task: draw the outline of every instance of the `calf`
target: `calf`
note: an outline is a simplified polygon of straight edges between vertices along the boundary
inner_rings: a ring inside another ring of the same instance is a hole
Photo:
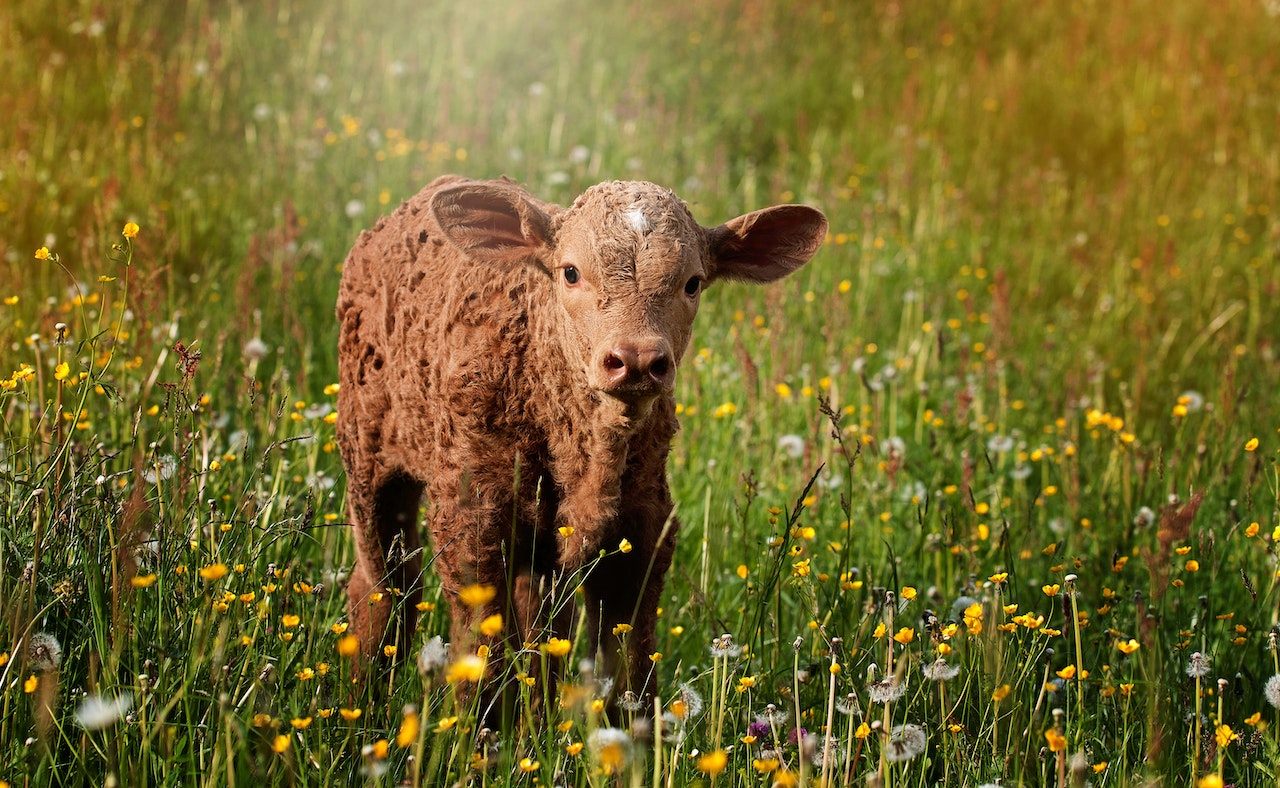
[[[704,229],[674,193],[646,182],[610,182],[591,187],[567,209],[539,201],[510,181],[473,181],[453,176],[439,178],[361,237],[345,261],[338,305],[340,384],[337,436],[348,475],[348,504],[358,555],[348,588],[351,625],[369,657],[391,642],[407,647],[424,572],[418,516],[425,491],[435,567],[450,605],[455,651],[487,645],[496,658],[506,646],[539,640],[542,630],[566,638],[571,623],[572,595],[580,583],[598,674],[615,679],[615,692],[647,693],[659,596],[674,550],[677,526],[665,474],[668,451],[677,426],[673,388],[703,291],[721,278],[770,283],[805,265],[824,240],[828,224],[820,211],[801,205],[777,205]],[[474,583],[496,588],[495,598],[475,608],[459,599],[459,590]],[[505,615],[505,633],[482,636],[475,623],[495,614]],[[619,623],[633,627],[621,649],[610,634]]]

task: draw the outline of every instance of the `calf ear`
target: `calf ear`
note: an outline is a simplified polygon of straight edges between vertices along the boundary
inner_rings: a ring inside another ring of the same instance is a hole
[[[828,226],[825,216],[818,210],[802,205],[782,205],[759,210],[736,218],[708,231],[712,261],[711,280],[725,278],[760,283],[775,281],[800,268],[813,256],[824,241]]]
[[[475,259],[485,262],[508,264],[534,258],[551,243],[550,217],[517,187],[495,182],[470,182],[440,190],[430,199],[430,210],[449,241]]]

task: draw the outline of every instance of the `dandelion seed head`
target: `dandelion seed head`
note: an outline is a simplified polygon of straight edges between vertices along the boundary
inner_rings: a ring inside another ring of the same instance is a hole
[[[803,456],[805,447],[804,440],[799,435],[793,434],[786,434],[777,439],[777,448],[780,452],[793,459],[797,459]]]
[[[28,669],[36,673],[46,672],[57,668],[60,664],[62,656],[62,649],[60,644],[54,636],[46,632],[40,632],[31,636],[27,645],[27,653]]]
[[[76,712],[76,719],[79,725],[86,730],[95,731],[105,729],[123,718],[132,707],[133,697],[130,692],[125,692],[113,699],[108,699],[96,694],[87,695],[81,702]]]
[[[1280,674],[1276,674],[1269,678],[1266,683],[1264,689],[1264,696],[1271,705],[1276,708],[1280,708]]]
[[[1133,524],[1138,527],[1146,527],[1152,524],[1155,520],[1155,513],[1150,507],[1142,506],[1136,512],[1133,520]]]
[[[922,667],[922,671],[927,679],[944,682],[952,680],[959,675],[961,669],[959,665],[949,665],[944,658],[939,657],[934,662],[926,664]]]
[[[927,737],[922,727],[912,724],[898,725],[893,728],[886,744],[885,758],[891,762],[901,762],[910,760],[922,754],[927,746]]]
[[[423,646],[418,655],[417,663],[420,674],[425,676],[437,672],[448,662],[448,647],[438,635],[429,639]]]
[[[1186,668],[1186,672],[1189,677],[1196,678],[1201,678],[1208,674],[1210,667],[1210,662],[1201,652],[1194,652],[1190,657]]]
[[[702,697],[692,686],[687,683],[681,683],[678,688],[678,697],[684,704],[686,709],[685,718],[688,719],[696,718],[702,711],[704,707],[704,702]]]
[[[908,684],[904,681],[899,681],[896,676],[890,676],[880,681],[871,683],[867,686],[870,702],[883,704],[898,700],[905,694]]]

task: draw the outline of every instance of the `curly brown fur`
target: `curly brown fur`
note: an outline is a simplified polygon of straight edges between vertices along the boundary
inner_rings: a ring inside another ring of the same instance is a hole
[[[508,181],[477,182],[451,176],[438,179],[361,237],[345,262],[337,312],[340,323],[338,440],[348,473],[348,503],[358,557],[348,588],[350,621],[367,657],[375,658],[388,642],[408,647],[425,564],[418,517],[425,493],[435,569],[451,606],[453,648],[461,653],[486,644],[494,655],[550,633],[567,638],[575,586],[582,582],[592,650],[620,691],[648,692],[658,598],[674,552],[676,529],[665,473],[669,444],[677,428],[671,391],[703,288],[721,277],[770,282],[805,264],[827,233],[823,215],[805,206],[781,206],[740,217],[714,229],[701,228],[677,196],[644,182],[611,182],[588,189],[569,209],[543,203]],[[460,603],[457,591],[470,583],[495,587],[496,599],[477,610]],[[509,623],[502,636],[480,637],[474,624],[496,613]],[[622,654],[610,634],[618,623],[633,626]],[[616,549],[624,537],[634,546],[627,554]]]

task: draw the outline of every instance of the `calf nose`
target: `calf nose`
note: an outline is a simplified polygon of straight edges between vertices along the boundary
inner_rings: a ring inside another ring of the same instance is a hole
[[[620,344],[605,353],[602,361],[606,383],[611,388],[646,388],[654,387],[665,391],[673,385],[675,374],[675,367],[668,353],[663,347],[656,345],[641,346],[632,344]]]

